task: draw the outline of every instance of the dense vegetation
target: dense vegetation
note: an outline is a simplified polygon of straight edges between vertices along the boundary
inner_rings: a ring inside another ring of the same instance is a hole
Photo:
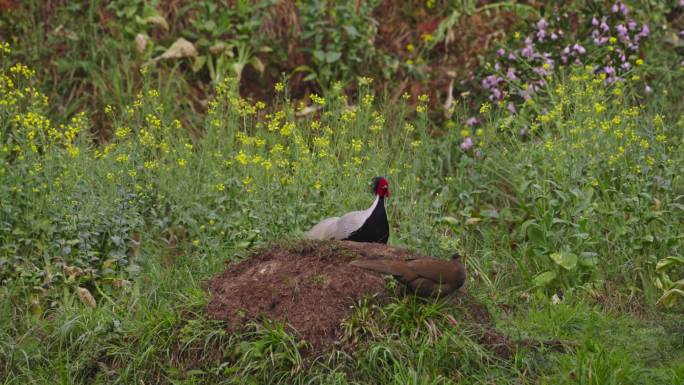
[[[113,0],[106,2],[0,2],[0,366],[3,383],[347,383],[684,384],[684,146],[682,34],[682,2],[640,1],[631,3],[577,2],[555,10],[553,4],[461,1],[392,2],[261,1],[211,2]],[[388,305],[361,304],[347,326],[348,339],[365,341],[352,351],[335,351],[317,358],[302,357],[297,337],[278,324],[255,325],[250,333],[230,334],[203,313],[208,299],[202,282],[257,246],[298,237],[320,218],[368,206],[367,184],[374,175],[387,175],[393,192],[387,206],[393,228],[390,243],[444,258],[456,249],[467,255],[468,290],[496,316],[498,327],[515,337],[556,338],[573,342],[572,352],[523,349],[511,360],[499,359],[473,339],[467,324],[458,324],[459,310],[441,301],[423,303],[400,298]]]

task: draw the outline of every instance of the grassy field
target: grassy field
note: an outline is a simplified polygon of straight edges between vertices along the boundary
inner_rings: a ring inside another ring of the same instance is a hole
[[[207,2],[117,0],[106,2],[0,2],[0,303],[0,381],[7,384],[99,383],[134,384],[262,383],[307,384],[684,384],[684,140],[682,46],[682,8],[678,2],[628,1],[629,13],[617,3],[570,3],[565,11],[508,2],[407,2],[382,20],[378,9],[388,2],[262,1],[238,1],[232,8]],[[346,326],[348,340],[360,341],[353,350],[338,349],[317,357],[302,356],[298,337],[276,323],[256,324],[245,334],[226,333],[223,323],[207,318],[205,281],[257,247],[298,238],[321,218],[370,206],[369,182],[375,175],[386,175],[393,194],[386,204],[392,230],[389,243],[446,259],[456,249],[467,256],[468,291],[494,315],[497,328],[515,339],[558,339],[572,342],[569,352],[523,348],[509,360],[498,357],[475,340],[473,326],[459,322],[463,309],[441,301],[419,302],[398,297],[388,305],[360,304]],[[452,32],[475,20],[481,22],[460,35],[491,35],[478,63],[463,64]],[[399,42],[400,54],[381,42],[406,27],[411,35]],[[192,42],[196,55],[169,51],[180,36]]]

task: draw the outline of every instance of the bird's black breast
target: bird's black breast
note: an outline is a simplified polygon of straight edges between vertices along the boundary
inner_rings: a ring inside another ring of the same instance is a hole
[[[380,198],[380,200],[371,214],[361,227],[353,232],[350,236],[343,240],[347,240],[359,242],[378,243],[387,243],[389,236],[389,226],[384,205],[384,198]]]

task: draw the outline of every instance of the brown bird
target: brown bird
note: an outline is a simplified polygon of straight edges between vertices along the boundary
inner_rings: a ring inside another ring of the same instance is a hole
[[[351,261],[350,265],[378,272],[392,275],[401,283],[418,296],[425,297],[440,295],[447,295],[463,286],[466,276],[466,271],[459,254],[453,254],[451,261],[434,258],[421,258],[405,260],[399,260],[383,258],[375,259],[362,259]]]

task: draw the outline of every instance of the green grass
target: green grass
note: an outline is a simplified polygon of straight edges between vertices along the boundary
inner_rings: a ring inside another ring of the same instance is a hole
[[[240,98],[232,78],[217,84],[206,114],[190,114],[193,102],[186,95],[188,76],[184,66],[150,66],[141,71],[131,47],[108,47],[115,42],[88,20],[70,27],[84,36],[67,56],[66,63],[75,66],[83,53],[83,68],[62,71],[58,88],[46,105],[40,93],[51,90],[50,75],[9,68],[19,61],[35,68],[52,51],[40,49],[38,33],[3,19],[15,36],[26,35],[27,42],[13,42],[10,53],[2,53],[0,89],[0,378],[6,384],[97,383],[471,384],[676,384],[684,382],[682,301],[676,290],[684,268],[678,261],[684,245],[683,121],[679,90],[643,95],[639,79],[610,87],[581,67],[559,70],[545,89],[511,116],[503,105],[485,105],[478,113],[459,103],[453,119],[442,127],[427,113],[427,99],[394,102],[369,90],[365,80],[358,81],[358,95],[346,96],[338,84],[319,100],[321,111],[301,117],[299,103],[280,90],[268,106]],[[313,358],[301,355],[305,343],[277,323],[252,324],[246,333],[228,334],[221,323],[207,318],[205,281],[257,247],[299,237],[321,218],[370,205],[367,184],[374,175],[387,175],[392,193],[387,209],[393,226],[390,243],[442,258],[457,250],[466,255],[468,291],[492,312],[498,330],[516,339],[568,341],[571,350],[522,348],[508,361],[495,355],[477,340],[478,326],[467,321],[467,307],[452,303],[397,298],[384,306],[370,300],[360,304],[345,325],[346,350],[337,349]],[[664,47],[654,43],[645,56],[654,58],[644,71],[657,85],[681,79],[681,72],[668,70],[668,60],[652,57]],[[463,126],[450,126],[475,114],[482,120],[474,148],[462,152]],[[67,98],[83,77],[98,84],[87,97]],[[78,297],[77,289],[87,289],[98,303],[93,309]],[[108,44],[95,45],[84,39],[87,34]],[[527,129],[529,141],[519,138],[520,128]],[[86,8],[85,12],[94,18],[98,8]]]

